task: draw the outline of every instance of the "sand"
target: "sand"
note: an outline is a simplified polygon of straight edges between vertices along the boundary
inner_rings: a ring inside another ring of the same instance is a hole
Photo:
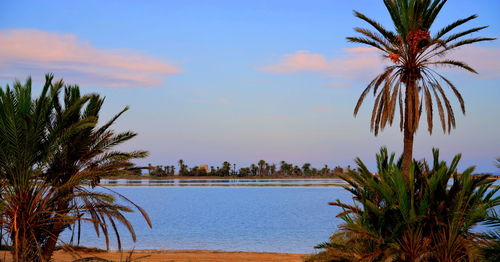
[[[131,260],[126,259],[130,255],[130,251],[124,251],[123,253],[115,252],[77,252],[81,258],[90,257],[97,257],[117,262],[120,261],[163,262],[181,262],[210,262],[221,261],[264,262],[302,262],[307,255],[300,254],[245,252],[231,252],[202,250],[135,250],[131,255]],[[53,262],[71,262],[78,258],[70,254],[63,251],[57,251],[53,258]],[[9,252],[0,251],[0,260],[11,261]]]

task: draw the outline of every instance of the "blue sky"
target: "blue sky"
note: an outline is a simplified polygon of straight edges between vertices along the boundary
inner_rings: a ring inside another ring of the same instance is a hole
[[[132,107],[116,125],[119,130],[134,130],[140,135],[122,148],[127,150],[145,149],[150,151],[150,157],[138,163],[173,164],[182,157],[189,165],[205,164],[216,165],[226,160],[244,166],[262,159],[277,163],[282,160],[298,164],[309,162],[319,167],[324,164],[348,166],[357,155],[373,167],[374,155],[380,146],[387,146],[390,151],[402,152],[402,137],[398,127],[389,127],[376,138],[369,130],[369,120],[373,98],[369,98],[356,119],[351,115],[358,96],[383,63],[379,56],[346,41],[345,36],[354,36],[353,27],[366,25],[351,14],[354,9],[368,15],[390,28],[390,22],[381,1],[365,0],[347,1],[267,1],[2,1],[0,23],[0,86],[30,75],[39,82],[45,72],[52,72],[67,82],[79,84],[85,92],[97,92],[106,96],[104,116],[109,117],[126,105]],[[430,157],[432,147],[438,147],[447,160],[457,153],[463,153],[462,167],[477,165],[480,172],[498,172],[493,160],[500,155],[500,102],[500,41],[474,45],[460,53],[480,72],[478,76],[446,69],[441,70],[460,88],[466,102],[467,115],[457,115],[457,127],[449,136],[436,129],[431,137],[426,131],[426,123],[422,122],[415,141],[415,158]],[[499,2],[494,0],[472,1],[456,0],[448,2],[434,26],[434,30],[472,13],[480,17],[467,26],[490,25],[479,36],[500,37]],[[452,98],[457,113],[456,100]]]

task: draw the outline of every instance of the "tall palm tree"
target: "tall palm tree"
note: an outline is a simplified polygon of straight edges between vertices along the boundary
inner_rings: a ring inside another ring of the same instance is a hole
[[[443,87],[449,87],[457,98],[463,113],[465,113],[465,106],[461,95],[453,83],[433,68],[437,66],[447,66],[460,68],[473,73],[477,73],[473,68],[463,62],[444,57],[457,48],[474,43],[493,40],[496,38],[472,37],[471,34],[482,30],[487,26],[470,28],[453,34],[453,30],[477,17],[476,15],[457,20],[431,35],[430,30],[437,16],[447,0],[384,0],[384,4],[390,15],[394,27],[394,31],[384,28],[381,24],[359,12],[355,11],[355,16],[363,20],[373,27],[375,31],[363,28],[354,28],[361,36],[357,37],[346,37],[351,42],[365,44],[379,50],[392,63],[384,71],[373,79],[362,93],[354,110],[355,117],[367,93],[372,89],[375,99],[371,120],[371,130],[377,135],[379,131],[384,129],[387,124],[392,125],[396,109],[396,105],[399,104],[400,119],[400,127],[404,135],[403,162],[403,173],[408,174],[412,158],[414,134],[417,130],[422,113],[425,109],[429,134],[433,129],[433,100],[437,106],[443,132],[450,132],[455,126],[455,118],[453,109]]]
[[[222,165],[222,168],[220,170],[222,176],[229,176],[230,174],[231,168],[231,164],[229,162],[225,161],[224,161]]]
[[[267,164],[265,160],[259,160],[257,164],[258,166],[259,171],[258,172],[259,175],[263,175],[264,171],[264,168],[266,164]]]
[[[186,174],[187,172],[187,167],[184,163],[184,160],[180,159],[178,162],[179,168],[179,175],[182,176]]]

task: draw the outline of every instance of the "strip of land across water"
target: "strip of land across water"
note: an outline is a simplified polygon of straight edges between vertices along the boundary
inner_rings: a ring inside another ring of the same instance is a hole
[[[331,179],[340,178],[337,176],[243,176],[245,177],[237,176],[179,176],[176,175],[172,176],[146,176],[148,175],[136,176],[133,175],[129,176],[120,176],[106,177],[106,179]]]
[[[136,176],[133,175],[129,176],[120,176],[106,177],[106,179],[128,179],[132,180],[143,179],[157,179],[161,180],[168,179],[338,179],[341,177],[335,176],[247,176],[243,177],[239,176],[176,176],[178,175],[170,176],[146,176],[148,175]],[[490,179],[500,180],[500,175],[494,174],[487,174],[491,175]],[[481,175],[480,173],[476,175]]]

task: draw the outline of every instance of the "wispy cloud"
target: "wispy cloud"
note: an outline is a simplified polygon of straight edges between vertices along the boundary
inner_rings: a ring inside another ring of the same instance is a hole
[[[387,60],[380,55],[380,52],[373,48],[350,48],[342,50],[345,52],[339,57],[327,58],[325,55],[312,53],[306,50],[300,50],[290,54],[285,54],[279,62],[273,65],[260,68],[265,71],[277,74],[290,74],[304,72],[313,72],[322,73],[332,77],[341,78],[351,80],[364,80],[373,78],[382,68],[388,64]],[[485,79],[500,78],[500,48],[489,48],[474,46],[466,46],[455,51],[449,54],[449,58],[453,58],[468,63],[480,73],[479,77]],[[337,88],[344,88],[348,86],[342,84],[333,84],[328,87]],[[441,70],[449,71],[447,68]]]
[[[322,54],[313,54],[306,50],[300,50],[292,54],[284,54],[282,61],[277,64],[269,66],[264,67],[263,69],[270,72],[277,73],[294,73],[302,71],[323,72],[327,71],[331,68],[329,62]]]
[[[379,53],[373,48],[349,48],[342,50],[345,52],[339,57],[328,59],[325,55],[311,53],[306,50],[300,50],[294,53],[284,55],[281,61],[273,65],[263,67],[262,70],[273,73],[282,74],[288,74],[302,72],[313,72],[326,73],[334,77],[339,77],[351,79],[363,79],[373,76],[373,71],[380,69],[383,65],[383,60]]]
[[[451,58],[467,63],[479,73],[479,78],[484,79],[489,79],[500,78],[500,48],[490,48],[474,46],[466,46],[461,48],[450,54]]]
[[[84,41],[79,40],[75,35],[55,33],[26,29],[0,31],[0,68],[3,72],[3,76],[17,77],[31,75],[42,75],[47,72],[54,72],[56,76],[63,77],[68,81],[74,81],[80,84],[93,84],[105,86],[130,87],[149,87],[161,85],[166,76],[182,72],[179,68],[167,62],[130,50],[117,50],[99,49]]]

